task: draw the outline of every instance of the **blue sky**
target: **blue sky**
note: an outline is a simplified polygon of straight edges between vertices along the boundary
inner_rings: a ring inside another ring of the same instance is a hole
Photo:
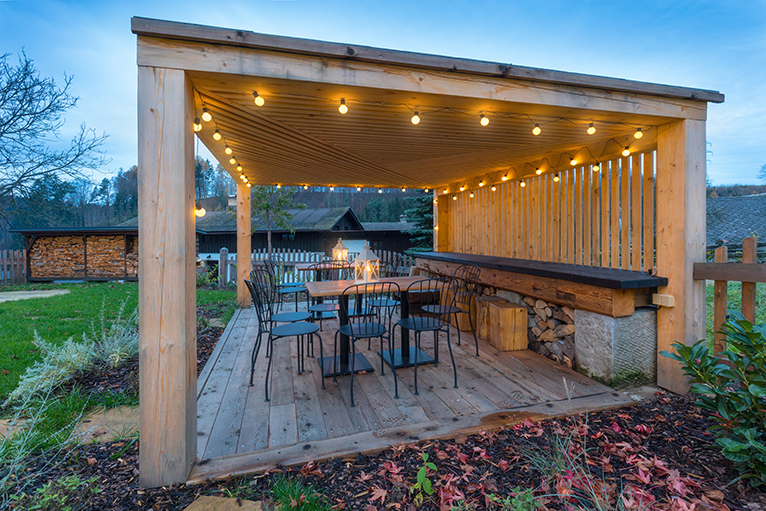
[[[73,93],[81,98],[77,108],[68,113],[63,139],[74,133],[80,123],[110,135],[104,149],[113,161],[102,170],[107,177],[136,163],[136,84],[135,37],[130,31],[130,17],[141,16],[285,35],[510,63],[520,65],[718,90],[726,95],[726,103],[710,105],[707,127],[709,154],[708,174],[715,184],[758,183],[756,174],[766,159],[766,1],[733,2],[723,1],[538,1],[369,1],[257,0],[245,2],[79,1],[0,0],[0,52],[19,53],[23,48],[42,73],[60,79],[66,73],[74,76]]]

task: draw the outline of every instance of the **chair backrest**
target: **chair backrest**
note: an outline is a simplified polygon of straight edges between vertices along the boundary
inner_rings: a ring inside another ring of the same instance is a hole
[[[282,284],[282,280],[283,276],[284,268],[281,258],[273,254],[272,256],[263,260],[263,264],[269,270],[273,277],[277,285]]]
[[[341,295],[348,298],[348,300],[340,300],[341,311],[348,317],[348,323],[355,325],[354,330],[364,334],[365,328],[374,323],[383,324],[390,332],[395,307],[385,307],[378,305],[400,292],[400,288],[396,283],[382,282],[354,285],[347,287]]]
[[[259,284],[245,279],[245,283],[251,295],[254,308],[259,324],[259,328],[261,332],[268,330],[268,322],[270,315],[268,307],[268,291]]]
[[[404,258],[402,254],[396,253],[391,253],[386,260],[381,263],[381,267],[380,272],[382,278],[395,277],[399,275],[399,269],[404,266]]]
[[[259,285],[265,291],[266,306],[270,314],[275,314],[275,306],[278,302],[278,292],[277,283],[269,268],[265,265],[260,265],[258,266],[254,266],[250,274],[251,281],[255,284]]]
[[[473,296],[477,295],[479,286],[478,281],[482,269],[478,266],[470,264],[464,264],[455,269],[454,277],[457,281],[457,285],[456,302],[462,304],[469,304]]]
[[[326,262],[315,263],[311,264],[308,269],[308,275],[314,278],[318,281],[328,281],[347,280],[349,275],[347,265],[346,263],[339,261],[324,261]]]
[[[407,291],[410,309],[411,314],[421,314],[423,306],[439,304],[445,306],[453,306],[455,303],[455,298],[457,287],[457,280],[453,277],[439,277],[416,281],[408,286]],[[447,321],[446,314],[429,314],[443,321]]]

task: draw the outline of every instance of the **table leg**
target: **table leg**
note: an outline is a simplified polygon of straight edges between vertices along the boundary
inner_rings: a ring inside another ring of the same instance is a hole
[[[379,354],[389,366],[397,368],[415,366],[415,351],[418,350],[417,361],[417,365],[421,365],[435,362],[434,358],[414,346],[410,346],[410,330],[405,328],[401,328],[401,339],[400,344],[401,348],[393,350],[393,361],[388,350],[380,350]],[[404,319],[408,318],[410,314],[409,298],[407,292],[401,291],[400,296],[401,318]]]
[[[324,367],[324,377],[347,375],[351,374],[350,353],[350,341],[349,337],[341,333],[339,334],[340,352],[339,357],[329,356],[323,358],[321,367]],[[354,369],[354,373],[358,374],[362,372],[371,372],[374,370],[372,366],[363,354],[357,353],[355,357]],[[339,314],[339,326],[348,325],[348,295],[340,296],[341,304]]]

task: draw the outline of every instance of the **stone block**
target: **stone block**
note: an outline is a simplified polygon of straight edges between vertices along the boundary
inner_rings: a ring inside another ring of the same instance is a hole
[[[636,309],[632,316],[614,318],[580,310],[574,311],[574,318],[577,331],[577,341],[575,347],[577,365],[588,374],[610,381],[619,375],[638,371],[653,380],[656,378],[657,363],[657,321],[655,308]]]

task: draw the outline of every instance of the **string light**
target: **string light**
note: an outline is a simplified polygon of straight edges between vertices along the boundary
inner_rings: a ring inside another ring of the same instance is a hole
[[[480,124],[483,126],[487,126],[489,123],[489,118],[487,117],[483,114],[481,114],[480,117]]]
[[[359,192],[361,191],[361,187],[358,187],[357,186],[356,191]]]
[[[195,206],[195,210],[194,212],[197,217],[204,217],[206,213],[206,212],[205,208],[201,207],[200,203],[198,201]]]
[[[237,164],[236,163],[236,160],[233,156],[231,159],[230,157],[229,163],[233,165]]]
[[[424,193],[428,193],[429,191],[428,187],[427,189],[426,187],[424,190]]]
[[[520,186],[522,187],[526,187],[526,182],[522,179],[520,182]]]
[[[474,197],[474,193],[472,190],[469,195],[470,198],[473,198]]]
[[[401,190],[403,192],[405,192],[405,187],[402,187]]]
[[[554,182],[559,182],[560,178],[559,179],[559,174],[557,173],[555,173],[553,179]]]
[[[465,186],[461,186],[459,189],[461,192],[465,190]]]
[[[259,95],[256,91],[253,91],[254,101],[255,105],[260,107],[264,105],[265,101],[263,97]]]
[[[231,155],[233,151],[232,150],[228,145],[226,145],[224,150],[225,154],[230,155]]]
[[[486,184],[485,183],[482,179],[479,183],[479,186],[482,187]]]
[[[436,200],[435,198],[433,201],[434,204],[437,204],[438,202],[437,198]]]
[[[303,188],[304,190],[308,190],[308,185],[304,185]]]
[[[208,122],[212,120],[212,116],[207,108],[203,108],[202,112],[202,120],[205,120],[203,121]]]
[[[241,172],[243,170],[241,165],[238,164],[236,168],[238,172],[239,171]]]
[[[240,178],[241,180],[246,181],[246,176],[245,178],[244,174],[240,174]]]
[[[592,171],[595,172],[599,172],[600,168],[599,163],[598,165],[598,161],[596,164],[592,166]]]
[[[281,184],[277,184],[276,187],[277,189],[281,189]]]
[[[251,188],[251,183],[247,182],[249,183],[246,183],[246,186],[249,188]]]
[[[537,168],[536,168],[535,172],[537,175],[541,175],[543,172],[543,170],[539,167]]]
[[[221,140],[222,136],[219,130],[217,129],[216,128],[213,134],[213,139],[217,141]]]
[[[573,156],[570,160],[570,164],[573,166],[576,166],[578,162],[579,161],[575,158]]]
[[[507,175],[508,174],[506,174],[502,176],[501,180],[503,181],[507,181],[509,179]]]
[[[379,188],[378,191],[379,194],[382,194],[382,189]]]
[[[198,132],[202,130],[202,125],[200,120],[198,116],[197,118],[195,118],[193,125],[193,130],[194,132]]]
[[[434,225],[434,230],[438,231],[439,228],[437,224],[435,227]]]
[[[448,193],[448,189],[445,188],[443,191],[444,194],[447,194]]]
[[[457,196],[455,195],[453,195],[452,199],[453,201],[457,200]]]
[[[494,184],[491,188],[491,191],[494,191],[492,192],[496,191],[496,187]]]
[[[625,147],[623,151],[622,150],[622,155],[625,157],[629,156],[631,153],[629,147]]]
[[[590,123],[588,128],[587,129],[587,134],[592,135],[596,133],[596,129],[594,125],[594,123]]]
[[[643,133],[641,128],[637,128],[635,134],[634,132],[634,137],[635,139],[639,139],[643,137]]]
[[[335,187],[334,189],[334,186],[330,186],[330,191],[334,191]]]
[[[538,136],[536,135],[540,135],[542,130],[541,129],[539,126],[539,124],[535,124],[535,125],[532,131],[533,135]]]
[[[341,114],[345,114],[348,112],[348,108],[345,103],[345,99],[341,99],[340,102],[339,111]]]
[[[412,124],[416,125],[419,124],[420,120],[420,118],[417,111],[415,111],[414,114],[411,119]]]

